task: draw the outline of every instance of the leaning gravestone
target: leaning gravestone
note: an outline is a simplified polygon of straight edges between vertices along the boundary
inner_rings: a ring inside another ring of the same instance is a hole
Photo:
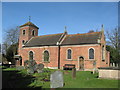
[[[50,75],[50,83],[51,81],[50,87],[52,88],[56,88],[63,87],[63,73],[60,71],[56,71]]]
[[[42,73],[44,68],[44,64],[38,64],[37,67],[37,71],[38,73]]]

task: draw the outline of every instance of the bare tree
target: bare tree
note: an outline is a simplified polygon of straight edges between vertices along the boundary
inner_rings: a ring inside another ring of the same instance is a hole
[[[107,38],[108,39],[107,44],[112,46],[116,49],[118,49],[119,41],[119,37],[118,28],[116,28],[110,31],[107,30],[106,32]]]
[[[118,63],[120,63],[120,46],[119,48],[120,41],[119,32],[118,28],[116,28],[110,31],[106,31],[107,41],[108,39],[107,44],[108,44],[106,48],[109,52],[110,50],[110,61],[116,63],[120,64]]]
[[[10,46],[5,40],[1,46],[2,50],[1,52],[2,54],[6,54],[6,52],[9,46]]]
[[[13,64],[15,62],[13,58],[14,56],[17,52],[18,45],[19,31],[19,27],[14,27],[16,28],[9,29],[3,33],[5,33],[5,34],[3,38],[2,49],[2,54],[3,54],[5,59],[8,61],[12,62]]]
[[[8,43],[12,45],[13,44],[17,43],[18,41],[19,33],[19,29],[20,28],[16,27],[11,29],[7,31],[6,32],[6,40]]]
[[[5,34],[3,38],[2,49],[2,53],[6,54],[7,49],[12,45],[16,43],[18,43],[19,33],[19,27],[17,25],[17,27],[10,29],[4,32]],[[6,36],[5,37],[5,35],[6,35]]]

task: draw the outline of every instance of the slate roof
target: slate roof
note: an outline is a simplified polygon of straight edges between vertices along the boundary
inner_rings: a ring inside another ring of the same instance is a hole
[[[28,26],[32,26],[37,28],[38,29],[39,29],[36,25],[29,21],[29,22],[26,23],[20,26],[21,27]]]
[[[27,41],[29,42],[25,44],[25,47],[29,47],[38,46],[49,46],[56,45],[63,33],[58,33],[60,34],[54,34],[48,35],[38,36],[33,38],[29,41]]]
[[[94,32],[90,33],[80,34],[75,34],[67,35],[65,39],[63,40],[62,45],[74,45],[87,44],[97,44],[98,43],[98,39],[101,38],[101,32]]]
[[[94,32],[90,33],[80,34],[76,34],[66,35],[66,36],[63,40],[61,44],[62,45],[74,45],[89,44],[97,44],[98,43],[98,39],[102,38],[101,37],[101,32]],[[58,34],[54,34],[48,35],[38,36],[31,39],[25,44],[25,47],[29,47],[42,46],[53,46],[51,45],[55,46],[60,39],[64,33],[60,33]]]

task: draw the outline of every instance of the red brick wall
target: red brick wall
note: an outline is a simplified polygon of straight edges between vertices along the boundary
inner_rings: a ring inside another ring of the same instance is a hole
[[[36,60],[37,64],[42,63],[47,67],[47,66],[50,67],[58,67],[58,47],[49,47],[45,46],[47,47],[43,47],[31,48],[26,48],[22,49],[21,53],[20,54],[22,57],[22,61],[23,59],[22,65],[24,65],[24,61],[27,60],[29,60],[29,51],[33,51],[34,53],[34,60]],[[43,52],[46,50],[48,50],[50,55],[50,59],[49,57],[50,60],[50,63],[45,63],[43,60]]]
[[[95,66],[99,67],[101,64],[100,65],[101,61],[100,46],[101,45],[92,45],[94,46],[90,45],[92,46],[88,45],[83,45],[79,46],[72,46],[74,47],[70,46],[65,47],[67,46],[64,47],[64,45],[61,49],[61,69],[64,65],[65,64],[75,64],[77,69],[78,67],[78,59],[81,55],[82,56],[84,57],[84,68],[87,69],[92,69],[93,67],[93,61],[96,60],[97,65]],[[66,52],[69,47],[72,51],[72,60],[68,60],[66,59],[66,55],[67,53]],[[89,59],[89,48],[94,48],[95,51],[93,52],[95,52],[94,57],[94,59],[92,60]]]
[[[82,45],[84,46],[80,45],[82,46],[61,46],[60,53],[60,66],[62,70],[62,67],[66,64],[75,64],[77,69],[78,69],[78,60],[79,56],[83,56],[84,58],[84,68],[87,69],[91,69],[95,68],[93,66],[93,61],[96,60],[96,67],[102,67],[100,66],[104,67],[103,66],[105,67],[109,65],[110,64],[106,64],[106,62],[104,62],[101,60],[100,45],[92,45],[94,46],[90,45],[92,46]],[[20,55],[22,56],[22,61],[23,59],[22,65],[24,65],[24,61],[27,60],[29,60],[29,51],[33,51],[34,53],[34,61],[35,59],[38,64],[41,63],[43,63],[46,67],[50,67],[53,68],[51,67],[55,68],[58,67],[58,49],[57,45],[56,47],[49,47],[45,46],[47,47],[40,47],[34,48],[36,47],[30,48],[23,48],[21,51]],[[50,63],[48,63],[48,64],[43,61],[43,52],[46,50],[48,50],[50,55]],[[89,48],[94,48],[95,52],[94,60],[90,60],[88,55],[89,51],[88,53]],[[72,51],[72,59],[70,60],[67,59],[67,50],[70,48]]]

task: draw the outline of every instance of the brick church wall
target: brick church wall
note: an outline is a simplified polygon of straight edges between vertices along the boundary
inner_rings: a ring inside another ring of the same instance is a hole
[[[79,68],[78,64],[78,60],[80,56],[83,56],[84,58],[84,68],[87,69],[92,69],[93,67],[93,62],[95,59],[97,64],[96,67],[100,67],[100,63],[101,61],[100,56],[101,58],[100,51],[100,45],[92,45],[94,46],[90,45],[78,45],[80,46],[75,45],[73,46],[62,46],[61,49],[61,69],[64,65],[65,64],[75,64],[77,69],[78,68]],[[93,60],[89,59],[89,48],[93,48],[95,50],[94,59]],[[68,53],[66,53],[68,49],[71,49],[72,51],[72,59],[70,60],[67,59],[67,55],[66,54]]]
[[[35,47],[37,48],[33,47],[27,48],[23,48],[20,53],[22,57],[22,65],[24,65],[24,61],[27,60],[29,60],[29,52],[32,51],[33,51],[34,55],[33,56],[34,58],[33,59],[38,63],[36,64],[43,63],[46,67],[50,67],[57,68],[58,66],[58,47],[57,46],[53,47],[50,47],[46,46],[44,47]],[[43,57],[43,53],[46,49],[49,53],[50,55],[49,61],[50,59],[50,62],[48,63],[44,62]]]
[[[60,53],[60,68],[62,69],[65,64],[75,64],[77,69],[79,68],[78,61],[79,57],[82,56],[84,57],[84,69],[91,69],[91,71],[94,67],[93,66],[93,61],[96,60],[96,67],[102,67],[100,66],[106,67],[110,65],[108,64],[107,64],[101,60],[100,45],[81,45],[77,46],[73,45],[75,46],[61,46]],[[29,60],[29,52],[32,51],[33,51],[34,55],[33,56],[35,61],[36,59],[37,64],[42,63],[46,66],[45,67],[53,68],[57,68],[58,66],[58,47],[56,46],[46,46],[44,47],[37,47],[23,48],[20,53],[20,54],[22,57],[22,65],[24,65],[24,61],[27,60]],[[45,63],[43,59],[43,53],[45,50],[49,51],[50,57],[50,61],[49,63]],[[95,50],[94,59],[92,60],[89,59],[89,48],[93,48]],[[72,59],[70,60],[67,59],[67,50],[70,49],[72,50]]]

